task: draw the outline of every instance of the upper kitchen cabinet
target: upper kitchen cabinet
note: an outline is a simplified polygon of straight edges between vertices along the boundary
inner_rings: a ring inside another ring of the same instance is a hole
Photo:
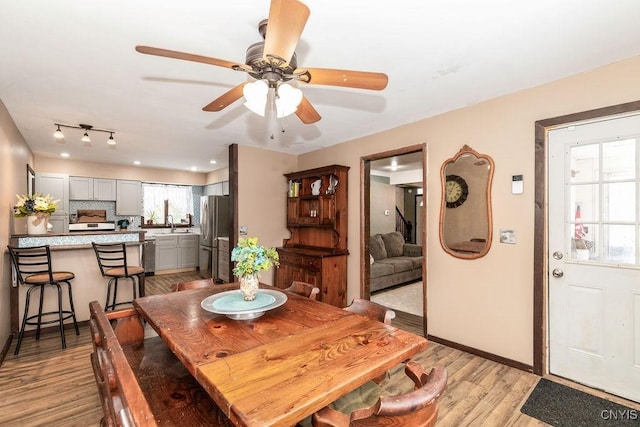
[[[142,214],[142,187],[140,181],[120,180],[116,180],[116,215],[129,216],[137,216]]]
[[[55,200],[58,200],[58,205],[56,211],[51,216],[49,222],[53,227],[52,232],[57,233],[64,233],[68,232],[69,220],[69,176],[65,174],[45,173],[35,173],[35,191],[42,194],[49,195]]]
[[[112,179],[81,177],[72,177],[69,178],[70,200],[87,200],[110,201],[116,201],[116,180]]]
[[[204,191],[203,195],[229,195],[229,181],[223,181],[216,183],[210,184],[204,187]]]

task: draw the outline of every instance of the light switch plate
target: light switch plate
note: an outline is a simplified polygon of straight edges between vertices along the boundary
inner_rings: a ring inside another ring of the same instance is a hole
[[[248,233],[248,227],[246,226],[240,226],[239,233],[241,235],[247,235]]]
[[[516,244],[516,234],[515,230],[510,230],[500,229],[500,243],[511,244]]]

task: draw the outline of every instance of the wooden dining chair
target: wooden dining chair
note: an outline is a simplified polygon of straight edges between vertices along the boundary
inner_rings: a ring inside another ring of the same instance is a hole
[[[293,281],[290,287],[283,289],[286,291],[297,294],[310,299],[317,300],[317,296],[321,290],[317,287],[316,287],[309,283],[300,281]]]
[[[214,287],[215,283],[213,279],[209,278],[210,279],[201,279],[178,283],[171,285],[171,291],[180,291],[205,288]]]
[[[364,299],[354,298],[352,304],[344,308],[345,310],[367,316],[375,319],[386,324],[391,324],[391,322],[396,316],[395,312],[382,305]]]
[[[428,374],[420,364],[414,361],[406,363],[405,374],[415,383],[415,389],[405,394],[397,395],[391,395],[376,384],[371,382],[339,399],[313,414],[312,423],[313,427],[382,426],[430,427],[435,425],[438,413],[438,399],[445,390],[447,381],[447,370],[442,367],[434,367]]]

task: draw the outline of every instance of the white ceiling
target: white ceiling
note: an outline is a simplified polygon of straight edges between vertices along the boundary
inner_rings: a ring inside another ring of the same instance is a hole
[[[307,0],[311,13],[297,50],[299,66],[383,72],[389,75],[389,86],[382,92],[322,86],[303,85],[302,91],[323,118],[317,124],[303,125],[294,114],[286,119],[281,141],[267,141],[265,119],[247,111],[240,100],[218,113],[203,112],[201,108],[226,91],[249,78],[246,74],[215,66],[139,54],[133,48],[141,44],[198,54],[243,63],[247,46],[261,40],[256,23],[268,16],[269,0],[204,1],[134,0],[91,1],[83,0],[0,0],[0,100],[4,103],[31,149],[40,156],[59,156],[62,151],[70,153],[72,159],[120,164],[141,160],[142,166],[207,171],[227,166],[227,145],[234,143],[299,154],[377,132],[581,72],[640,54],[640,2],[636,0],[539,0],[526,2],[509,0],[397,0],[392,3],[372,0]],[[92,145],[86,148],[78,141],[83,132],[65,129],[65,144],[53,141],[54,122],[72,125],[84,123],[116,132],[117,148],[110,150],[104,142],[109,134],[91,133]]]

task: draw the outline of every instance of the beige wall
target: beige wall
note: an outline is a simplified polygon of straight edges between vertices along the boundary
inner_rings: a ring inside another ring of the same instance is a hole
[[[640,56],[631,59],[568,78],[471,106],[374,135],[333,146],[299,156],[298,167],[302,169],[337,163],[349,166],[349,227],[348,300],[359,294],[359,253],[360,229],[359,163],[362,156],[421,143],[427,143],[427,184],[425,189],[427,245],[428,317],[430,334],[527,364],[532,363],[534,197],[534,121],[640,99]],[[493,157],[496,165],[492,192],[494,224],[493,246],[487,256],[472,261],[453,258],[441,249],[438,239],[438,216],[441,197],[440,164],[455,154],[464,144]],[[517,234],[517,245],[500,244],[496,236],[501,228],[514,229]],[[524,195],[512,195],[510,189],[512,174],[524,174]]]
[[[370,234],[387,233],[395,230],[395,206],[399,206],[396,200],[396,187],[388,184],[388,179],[383,177],[372,177],[370,185],[370,193],[371,197],[370,208]],[[389,215],[384,214],[384,210],[389,210]]]
[[[9,255],[5,248],[9,242],[9,237],[13,232],[12,227],[14,223],[12,216],[12,208],[16,201],[16,194],[25,194],[27,190],[26,164],[33,165],[33,156],[1,100],[0,101],[0,243],[0,273],[0,349],[4,346],[10,334],[10,293],[11,271]],[[25,226],[24,220],[16,219],[15,224]]]
[[[54,158],[43,157],[35,155],[35,171],[39,173],[58,173],[67,174],[71,176],[78,176],[119,179],[125,179],[174,184],[195,185],[205,185],[207,182],[207,174],[195,172],[130,166],[122,166]]]
[[[248,227],[247,237],[258,237],[260,244],[269,247],[275,247],[282,246],[284,239],[291,236],[286,227],[286,209],[287,181],[283,174],[297,170],[296,156],[253,148],[245,146],[238,146],[238,191],[239,195],[238,208],[239,225]],[[273,270],[261,274],[261,281],[268,284],[273,284]]]
[[[230,180],[229,179],[229,168],[223,168],[213,171],[212,171],[206,174],[206,184],[211,184],[226,181]]]

